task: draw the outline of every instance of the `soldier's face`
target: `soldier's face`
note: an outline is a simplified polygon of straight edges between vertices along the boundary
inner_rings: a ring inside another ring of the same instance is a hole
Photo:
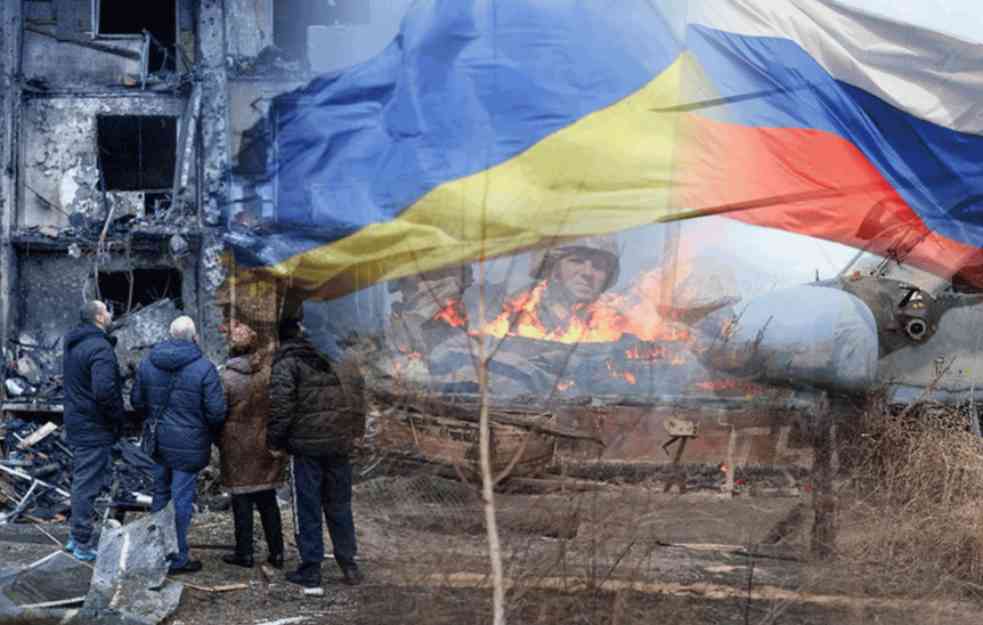
[[[579,303],[593,302],[600,294],[611,269],[609,260],[604,255],[594,255],[582,253],[572,253],[561,258],[554,266],[553,279],[570,295],[572,300]]]

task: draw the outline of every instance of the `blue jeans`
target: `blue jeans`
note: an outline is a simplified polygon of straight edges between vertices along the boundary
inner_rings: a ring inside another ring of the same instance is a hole
[[[294,496],[297,518],[297,542],[302,562],[320,564],[324,558],[324,545],[321,517],[322,511],[333,546],[335,559],[342,568],[354,567],[357,548],[351,503],[352,491],[352,469],[348,457],[321,457],[292,456],[292,464]]]
[[[173,499],[174,505],[177,539],[179,552],[172,560],[173,566],[182,566],[189,561],[189,551],[187,539],[187,533],[190,526],[197,489],[196,485],[198,473],[181,471],[158,464],[154,468],[154,477],[153,498],[151,508],[152,512],[160,511]]]
[[[97,497],[108,484],[112,474],[112,448],[109,444],[100,446],[72,446],[73,461],[72,468],[71,505],[71,536],[77,545],[85,549],[94,549],[96,545],[92,544],[94,536],[93,526],[94,504]]]

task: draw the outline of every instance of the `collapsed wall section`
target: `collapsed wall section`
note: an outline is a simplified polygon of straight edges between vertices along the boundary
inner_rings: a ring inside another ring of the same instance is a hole
[[[69,225],[72,213],[78,213],[90,218],[104,218],[111,209],[116,217],[128,213],[142,218],[159,211],[161,196],[167,197],[173,187],[179,125],[186,106],[185,99],[173,96],[137,97],[69,97],[33,98],[25,102],[21,151],[23,168],[22,187],[23,203],[17,226],[24,228],[43,225],[62,227]]]

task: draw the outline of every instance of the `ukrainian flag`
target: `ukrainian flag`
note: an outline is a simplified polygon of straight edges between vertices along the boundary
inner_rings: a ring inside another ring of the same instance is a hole
[[[323,297],[335,297],[374,283],[589,234],[611,232],[670,217],[674,151],[681,83],[687,61],[662,12],[649,1],[440,0],[415,4],[396,39],[379,57],[343,73],[318,79],[303,89],[277,98],[271,111],[276,147],[273,176],[277,209],[276,230],[257,241],[233,240],[239,262]]]
[[[685,30],[674,31],[659,5],[649,0],[429,0],[415,4],[395,41],[376,59],[276,99],[271,115],[276,147],[272,177],[277,205],[276,230],[261,238],[231,238],[239,262],[263,277],[287,278],[297,287],[327,299],[382,281],[588,235],[612,232],[655,222],[714,214],[868,248],[983,287],[983,97],[983,47],[867,14],[829,0],[691,0]]]

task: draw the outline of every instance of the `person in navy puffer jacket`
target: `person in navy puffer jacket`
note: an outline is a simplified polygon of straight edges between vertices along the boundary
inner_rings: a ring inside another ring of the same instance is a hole
[[[96,559],[93,520],[95,500],[105,485],[112,466],[111,448],[120,436],[125,418],[121,380],[115,350],[116,339],[108,334],[113,317],[103,302],[91,301],[83,305],[80,311],[80,324],[64,337],[63,373],[64,377],[64,418],[67,440],[73,451],[73,476],[71,498],[71,534],[65,548],[81,560],[90,561]]]
[[[157,459],[152,507],[153,512],[161,510],[173,499],[174,503],[179,553],[171,559],[169,574],[195,572],[202,568],[201,562],[189,560],[187,533],[191,520],[198,472],[208,464],[211,444],[216,441],[224,423],[227,409],[224,392],[216,367],[203,355],[197,343],[197,335],[194,323],[190,317],[180,316],[170,326],[171,339],[155,346],[149,356],[140,363],[131,393],[131,402],[134,409],[146,417],[156,412],[159,418]]]

